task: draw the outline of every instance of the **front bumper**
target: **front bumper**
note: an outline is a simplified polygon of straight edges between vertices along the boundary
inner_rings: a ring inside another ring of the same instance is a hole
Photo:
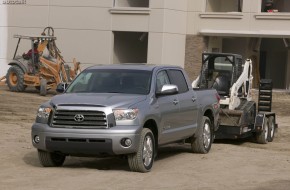
[[[111,128],[105,129],[83,129],[61,128],[52,128],[46,124],[34,123],[32,127],[31,138],[32,136],[32,143],[35,148],[51,152],[60,152],[69,155],[91,156],[98,155],[117,155],[128,154],[132,153],[137,152],[138,145],[140,140],[140,134],[142,127],[138,126],[116,126]],[[132,141],[132,145],[129,147],[125,147],[121,145],[121,140],[124,138],[130,138]],[[35,136],[39,136],[39,141],[37,144],[34,140]]]

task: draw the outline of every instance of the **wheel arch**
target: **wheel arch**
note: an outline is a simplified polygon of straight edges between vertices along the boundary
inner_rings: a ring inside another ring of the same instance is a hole
[[[206,109],[203,115],[204,116],[208,117],[210,120],[212,125],[211,125],[213,132],[214,130],[214,128],[215,124],[213,123],[215,123],[213,111],[211,109],[207,109],[207,111]]]
[[[27,69],[22,63],[18,62],[11,62],[7,65],[14,66],[19,66],[17,67],[21,68],[21,70],[25,73],[27,73]]]

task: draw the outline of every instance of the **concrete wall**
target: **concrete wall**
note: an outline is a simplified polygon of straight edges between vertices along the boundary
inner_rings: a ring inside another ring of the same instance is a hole
[[[15,34],[39,35],[45,26],[52,26],[55,30],[55,35],[58,39],[57,44],[67,62],[71,62],[74,57],[82,63],[82,68],[95,64],[108,64],[113,63],[114,49],[114,37],[113,32],[117,31],[138,32],[148,32],[148,63],[178,65],[184,68],[185,50],[185,42],[187,26],[187,4],[188,0],[142,0],[138,1],[118,0],[122,7],[118,6],[114,6],[114,0],[44,0],[40,1],[36,0],[26,0],[26,5],[5,5],[0,2],[0,30],[1,34],[0,57],[0,76],[5,75],[7,68],[7,64],[13,56],[13,52],[17,41],[11,37]],[[29,49],[29,45],[20,49],[21,54]],[[146,2],[150,4],[148,9]]]
[[[243,0],[242,12],[231,12],[234,11],[238,11],[238,9],[234,10],[230,7],[237,7],[237,0],[201,0],[197,1],[192,0],[188,0],[188,26],[187,33],[197,35],[227,36],[248,37],[255,37],[259,36],[268,37],[290,37],[290,27],[289,23],[290,19],[290,11],[288,8],[290,4],[288,0],[281,0],[277,1],[278,9],[282,10],[285,12],[271,13],[261,13],[262,4],[262,0]],[[190,23],[195,23],[195,26],[190,26]]]
[[[44,0],[40,1],[36,0],[26,0],[26,4],[8,5],[0,4],[0,23],[1,33],[0,62],[1,66],[0,73],[1,76],[5,74],[7,69],[7,63],[12,59],[17,40],[13,38],[13,34],[30,35],[40,35],[43,29],[47,26],[51,26],[55,28],[55,35],[58,39],[57,44],[67,62],[71,62],[74,57],[81,61],[83,68],[96,63],[100,64],[101,63],[107,64],[111,62],[112,43],[111,22],[109,10],[113,5],[113,0],[84,0],[80,1],[60,0]],[[29,42],[26,47],[24,42],[18,51],[20,55],[31,47]]]
[[[55,28],[55,34],[58,38],[57,44],[61,50],[66,61],[70,63],[75,56],[81,62],[83,68],[95,64],[106,64],[113,63],[114,49],[114,32],[122,31],[129,32],[148,32],[148,43],[147,62],[153,64],[163,64],[178,65],[187,69],[198,69],[200,62],[201,53],[213,45],[212,41],[208,43],[209,37],[235,37],[256,38],[260,37],[267,38],[290,38],[290,12],[279,13],[261,13],[261,0],[243,0],[242,12],[238,12],[232,8],[237,6],[238,0],[139,0],[48,0],[26,0],[26,5],[7,5],[0,1],[0,38],[1,42],[0,49],[0,75],[6,74],[7,64],[12,57],[16,42],[12,37],[15,33],[22,34],[39,35],[44,27],[51,26]],[[27,51],[28,47],[20,47],[20,53]],[[192,79],[197,75],[194,71],[190,71]],[[289,6],[288,2],[284,1],[284,6]],[[212,3],[207,5],[207,1]]]

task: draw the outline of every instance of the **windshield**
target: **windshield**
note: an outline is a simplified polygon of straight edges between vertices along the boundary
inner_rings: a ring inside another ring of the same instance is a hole
[[[144,94],[142,95],[148,94],[150,90],[151,78],[151,72],[149,71],[132,70],[118,69],[111,69],[107,70],[101,69],[91,69],[81,73],[73,82],[68,88],[66,92],[69,93],[114,93],[137,94]]]

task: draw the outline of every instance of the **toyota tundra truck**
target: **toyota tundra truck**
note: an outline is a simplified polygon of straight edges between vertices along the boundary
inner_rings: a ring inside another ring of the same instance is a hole
[[[218,129],[219,97],[216,90],[212,89],[199,90],[191,88],[191,83],[183,69],[175,66],[145,65],[123,64],[125,65],[103,65],[95,66],[85,69],[70,85],[60,84],[56,90],[62,94],[57,95],[39,107],[36,120],[32,127],[31,137],[33,145],[38,150],[38,157],[42,166],[47,167],[63,166],[66,156],[112,156],[117,155],[126,156],[131,170],[138,172],[147,172],[151,170],[159,147],[166,144],[178,142],[190,143],[192,152],[205,154],[209,152],[214,138],[214,132]]]

